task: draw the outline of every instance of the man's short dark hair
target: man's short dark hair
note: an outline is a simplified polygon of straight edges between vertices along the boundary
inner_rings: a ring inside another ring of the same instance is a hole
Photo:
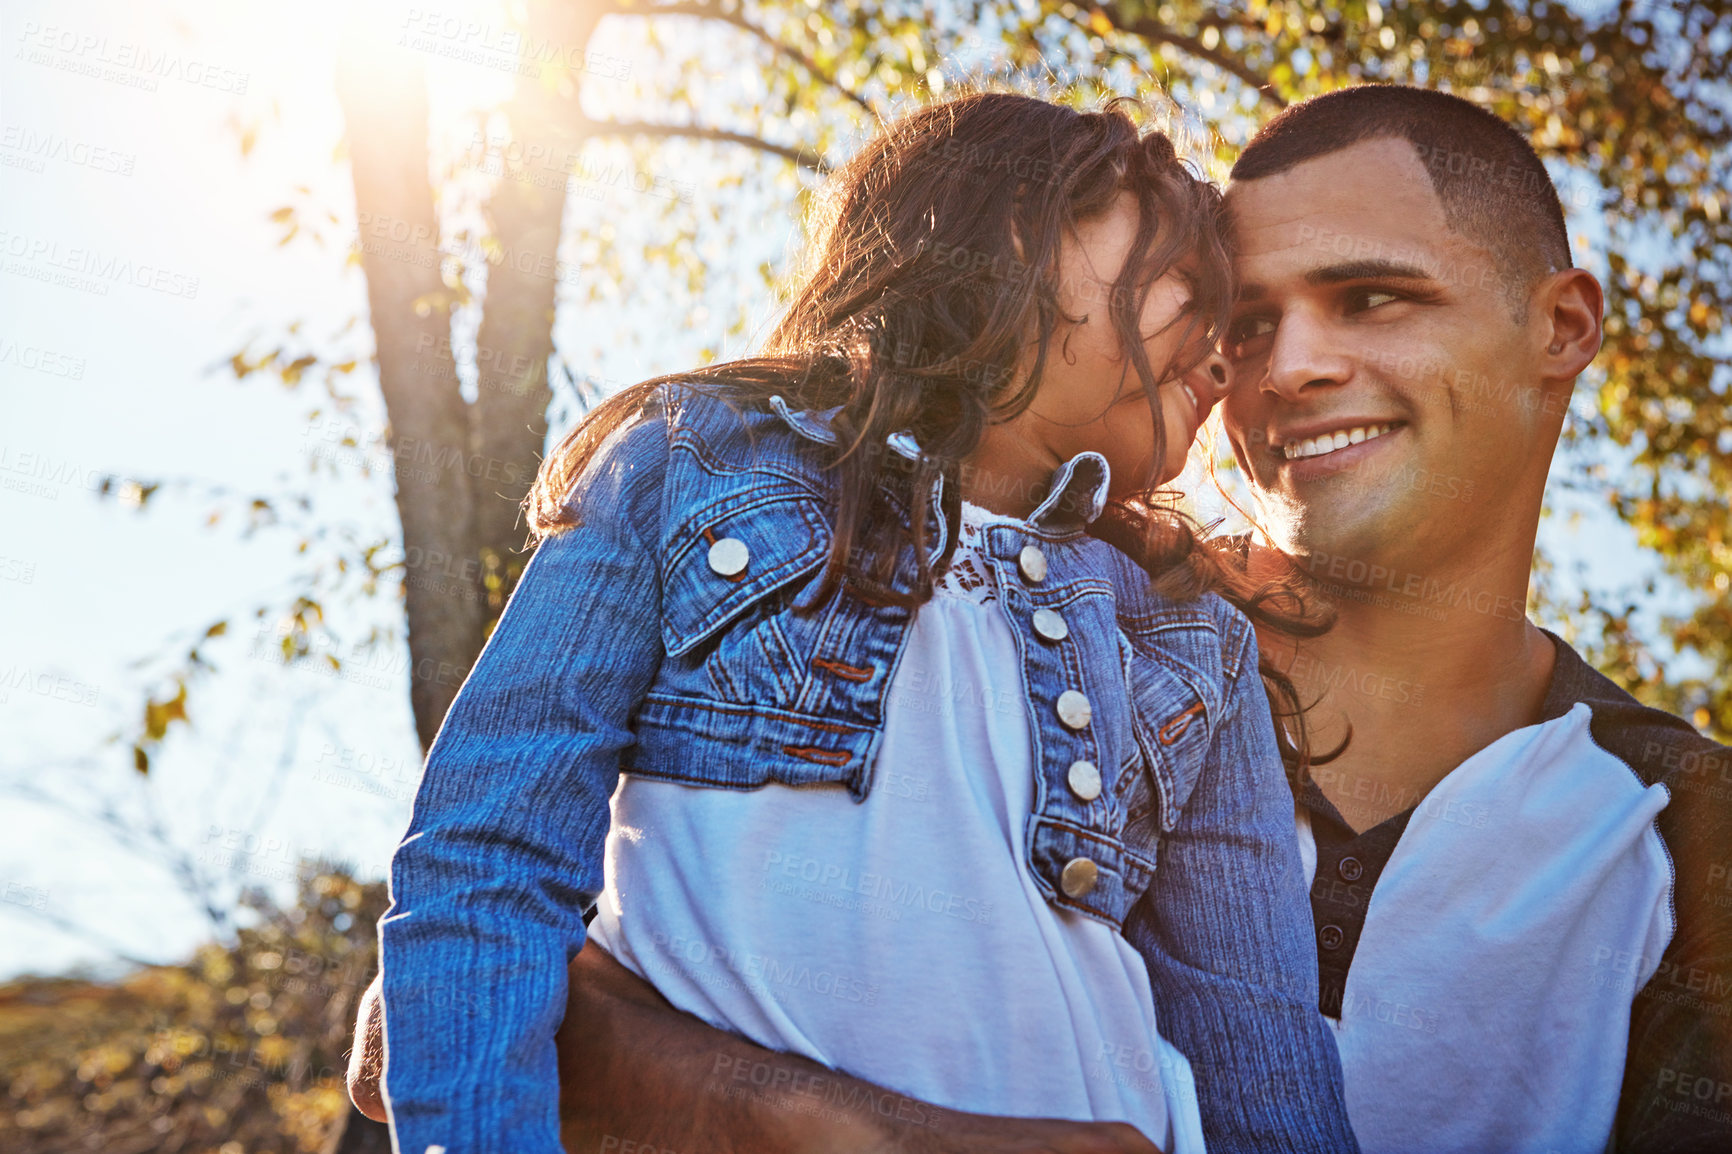
[[[1496,115],[1458,97],[1442,92],[1405,86],[1370,84],[1338,90],[1290,106],[1263,127],[1241,153],[1231,172],[1231,181],[1246,181],[1276,175],[1309,160],[1328,155],[1367,140],[1395,137],[1411,142],[1442,205],[1449,228],[1491,251],[1513,305],[1525,306],[1526,293],[1540,276],[1572,265],[1563,208],[1550,177],[1526,137]]]

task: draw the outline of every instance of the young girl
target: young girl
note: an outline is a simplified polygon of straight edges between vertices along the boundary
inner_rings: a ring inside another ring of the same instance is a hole
[[[1229,298],[1216,195],[1116,106],[1092,113],[996,93],[940,103],[894,122],[833,180],[812,263],[763,356],[636,385],[604,403],[549,458],[531,496],[532,524],[545,538],[432,748],[381,926],[387,1100],[400,1151],[557,1152],[555,1034],[565,1006],[565,965],[589,933],[678,1007],[733,1031],[944,1107],[992,1114],[1128,1121],[1169,1150],[1353,1150],[1334,1047],[1315,1008],[1316,971],[1288,792],[1248,618],[1210,590],[1268,617],[1234,569],[1139,495],[1174,477],[1228,374],[1212,350]]]

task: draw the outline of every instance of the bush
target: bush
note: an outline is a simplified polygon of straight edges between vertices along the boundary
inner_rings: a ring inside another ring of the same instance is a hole
[[[144,968],[113,984],[29,977],[0,987],[0,1084],[8,1090],[11,1109],[0,1111],[0,1149],[19,1154],[91,1151],[113,1154],[171,1151],[189,1154],[321,1154],[336,1137],[350,1109],[344,1081],[355,1007],[376,967],[375,923],[388,902],[383,883],[362,885],[338,870],[303,864],[296,904],[284,910],[256,891],[242,900],[258,917],[232,947],[205,945],[185,965]]]

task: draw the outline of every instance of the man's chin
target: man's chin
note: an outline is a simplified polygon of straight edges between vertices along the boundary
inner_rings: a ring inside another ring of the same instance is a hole
[[[1405,551],[1401,544],[1410,534],[1413,525],[1385,511],[1370,516],[1366,510],[1355,516],[1333,516],[1311,508],[1303,517],[1278,519],[1265,526],[1274,546],[1296,562],[1298,567],[1317,576],[1353,582],[1368,579],[1374,568],[1387,568],[1392,554]]]

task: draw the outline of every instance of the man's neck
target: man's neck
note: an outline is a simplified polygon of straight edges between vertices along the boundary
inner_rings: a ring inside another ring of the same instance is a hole
[[[1351,584],[1321,571],[1311,574],[1338,613],[1334,627],[1321,637],[1297,642],[1265,629],[1258,633],[1263,652],[1292,679],[1308,710],[1306,721],[1312,752],[1323,755],[1352,735],[1343,754],[1311,770],[1322,791],[1355,830],[1366,829],[1413,806],[1458,765],[1504,735],[1537,721],[1549,684],[1556,651],[1549,639],[1525,618],[1525,606],[1528,552],[1463,562],[1426,579],[1384,576]],[[1252,572],[1270,572],[1287,562],[1277,552],[1253,549]]]

